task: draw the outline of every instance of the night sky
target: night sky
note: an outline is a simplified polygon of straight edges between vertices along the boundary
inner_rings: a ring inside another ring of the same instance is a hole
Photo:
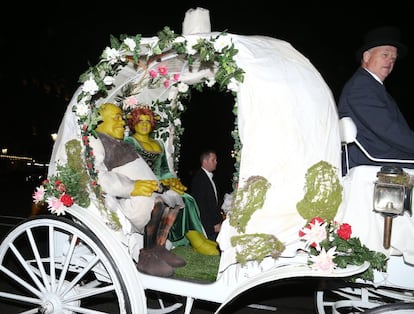
[[[331,1],[324,5],[322,1],[289,1],[285,2],[275,1],[191,1],[172,1],[140,1],[104,2],[84,1],[77,5],[75,1],[56,2],[54,6],[43,4],[39,1],[29,4],[18,2],[9,4],[10,10],[4,10],[0,41],[2,56],[0,75],[3,98],[2,102],[1,147],[9,147],[9,153],[34,156],[37,160],[48,161],[53,143],[49,135],[57,131],[63,114],[72,95],[78,86],[78,78],[91,64],[95,64],[104,48],[109,45],[110,33],[118,37],[120,34],[152,36],[167,25],[177,33],[181,33],[182,23],[186,10],[199,6],[210,10],[212,30],[244,35],[265,35],[288,41],[314,64],[331,88],[336,100],[343,85],[359,65],[355,58],[355,52],[358,48],[366,31],[374,27],[386,25],[396,25],[402,30],[402,41],[412,49],[411,20],[403,17],[412,12],[408,7],[408,1],[394,1],[383,6],[377,2],[363,1]],[[195,94],[192,101],[202,104],[195,110],[189,111],[184,118],[184,127],[196,135],[201,139],[194,143],[194,136],[184,135],[182,157],[186,166],[180,166],[184,184],[198,162],[198,152],[204,147],[217,148],[219,155],[218,176],[222,176],[224,182],[232,171],[231,166],[233,162],[228,155],[232,145],[230,134],[225,131],[234,126],[231,114],[232,99],[226,95],[219,96],[215,93]],[[414,124],[410,108],[412,102],[409,83],[412,71],[410,50],[408,57],[398,62],[393,72],[385,82],[388,89],[397,101],[410,124]],[[206,130],[209,136],[202,137]]]

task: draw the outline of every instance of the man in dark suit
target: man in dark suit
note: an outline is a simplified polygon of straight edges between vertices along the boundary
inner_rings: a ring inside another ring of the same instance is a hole
[[[200,211],[201,220],[208,239],[215,241],[219,231],[220,231],[222,220],[218,197],[219,195],[213,180],[213,173],[216,169],[217,163],[217,156],[214,150],[207,150],[200,155],[200,162],[201,166],[192,179],[191,188],[191,194],[195,199],[199,207]]]
[[[389,95],[384,86],[383,82],[392,71],[396,60],[403,57],[407,54],[407,47],[400,42],[400,31],[394,27],[382,27],[370,31],[365,37],[365,41],[357,53],[357,59],[361,61],[361,65],[345,85],[339,98],[338,111],[340,117],[351,117],[357,126],[357,139],[371,155],[377,158],[400,159],[414,159],[414,133],[410,128],[394,99]],[[356,145],[349,146],[349,164],[350,168],[360,165],[379,164],[368,159]],[[414,164],[399,164],[403,167],[414,168]]]

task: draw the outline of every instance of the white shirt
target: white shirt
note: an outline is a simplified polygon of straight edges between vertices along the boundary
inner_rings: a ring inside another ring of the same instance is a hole
[[[213,173],[203,168],[202,168],[205,172],[209,178],[212,185],[215,193],[216,201],[218,201],[217,192],[217,190],[214,182],[212,178],[213,178]]]

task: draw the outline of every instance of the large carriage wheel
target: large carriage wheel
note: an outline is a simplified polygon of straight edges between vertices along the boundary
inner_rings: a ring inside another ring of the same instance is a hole
[[[40,216],[35,218],[26,220],[10,231],[3,241],[0,247],[0,280],[7,285],[0,290],[0,302],[16,308],[12,312],[29,313],[135,313],[138,305],[131,303],[129,290],[124,281],[116,262],[98,237],[82,225],[66,218],[60,218],[53,216]],[[137,312],[145,311],[145,305],[141,305]]]

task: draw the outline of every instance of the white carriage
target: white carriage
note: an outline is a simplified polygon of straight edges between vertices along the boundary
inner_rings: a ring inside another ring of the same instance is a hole
[[[173,169],[180,133],[181,97],[186,97],[189,87],[207,87],[215,84],[234,95],[236,119],[234,152],[237,165],[236,187],[243,188],[248,178],[259,176],[265,178],[270,184],[260,209],[253,214],[245,229],[246,234],[260,233],[273,235],[285,245],[285,249],[276,259],[270,256],[240,264],[236,257],[238,251],[229,241],[238,231],[226,220],[218,237],[222,252],[216,282],[204,283],[145,275],[136,270],[137,251],[141,245],[139,235],[130,233],[129,224],[121,213],[105,207],[90,185],[87,190],[92,203],[86,208],[75,204],[66,209],[65,215],[47,215],[29,219],[14,228],[3,240],[0,247],[0,272],[11,288],[0,292],[0,301],[22,304],[22,313],[107,313],[107,302],[116,303],[118,313],[172,312],[183,306],[185,313],[190,313],[194,299],[218,303],[217,312],[223,311],[228,303],[244,292],[266,283],[288,278],[323,278],[326,284],[316,295],[316,307],[320,313],[335,313],[344,308],[351,312],[393,305],[392,310],[413,310],[414,274],[409,240],[414,236],[413,218],[406,212],[395,218],[390,249],[383,249],[382,241],[383,216],[372,212],[373,187],[379,167],[356,167],[345,178],[341,177],[341,145],[340,126],[334,100],[328,87],[312,64],[288,43],[274,38],[220,33],[196,27],[186,20],[183,28],[192,30],[177,37],[168,29],[151,38],[125,37],[104,50],[100,62],[81,77],[82,83],[69,105],[61,125],[50,163],[49,176],[58,173],[58,165],[68,162],[64,144],[73,139],[84,145],[83,137],[94,122],[94,109],[105,101],[126,105],[137,102],[151,103],[168,124],[157,135],[165,141]],[[329,273],[314,269],[310,266],[304,242],[299,239],[298,232],[307,222],[297,211],[296,205],[304,196],[305,177],[308,169],[320,161],[328,162],[336,169],[344,189],[344,196],[336,219],[350,222],[356,235],[371,248],[383,252],[391,258],[387,273],[375,272],[375,280],[351,283],[348,279],[367,270],[369,263],[337,268]],[[166,306],[160,299],[159,308],[148,308],[146,291],[154,291],[181,296],[187,301]],[[162,67],[169,70],[164,76],[152,76],[151,71]],[[189,13],[205,19],[205,12],[196,10]],[[365,228],[371,220],[376,220],[372,228]],[[87,156],[82,162],[88,164]]]

